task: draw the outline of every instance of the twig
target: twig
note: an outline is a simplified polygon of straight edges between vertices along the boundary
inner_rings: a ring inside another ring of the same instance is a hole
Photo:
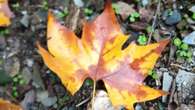
[[[157,18],[158,14],[160,11],[161,0],[158,0],[158,4],[157,9],[155,15],[153,19],[152,27],[152,31],[150,32],[149,37],[147,44],[149,44],[151,40],[152,35],[154,31],[155,25]]]
[[[96,84],[96,80],[95,82],[94,80],[93,87],[92,100],[92,110],[94,110],[94,106],[95,98]]]
[[[82,101],[75,106],[78,107],[84,104],[90,100],[90,97],[88,97],[88,98]]]
[[[173,102],[174,95],[175,91],[176,84],[175,83],[175,78],[172,83],[172,85],[170,93],[169,103]]]
[[[187,68],[181,65],[172,63],[169,65],[177,67],[184,70],[190,71],[190,68],[187,67]]]

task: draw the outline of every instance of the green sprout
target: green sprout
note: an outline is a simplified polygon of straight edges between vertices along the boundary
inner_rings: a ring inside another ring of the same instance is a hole
[[[188,44],[184,43],[182,43],[181,48],[183,50],[188,50],[189,48]]]
[[[69,13],[66,7],[63,11],[59,11],[57,14],[57,15],[59,18],[63,18],[66,17]]]
[[[18,11],[20,8],[20,4],[18,2],[12,5],[12,7],[16,10]]]
[[[93,84],[93,80],[89,79],[88,78],[85,82],[86,85],[88,86],[92,86]]]
[[[16,91],[12,91],[12,96],[14,97],[18,97],[19,95],[20,94]]]
[[[150,70],[152,71],[149,71],[148,75],[152,77],[154,79],[158,79],[158,75],[156,71],[154,70]]]
[[[19,85],[17,84],[21,85],[24,85],[26,82],[23,78],[21,74],[17,74],[17,75],[13,77],[13,81],[14,85]]]
[[[144,35],[139,35],[137,41],[140,45],[146,45],[146,44],[148,40],[148,38],[143,34]]]
[[[120,9],[118,5],[119,4],[113,3],[112,2],[112,7],[117,15],[118,14],[120,13]]]
[[[153,30],[152,26],[149,25],[149,27],[148,25],[146,29],[147,33],[151,33]]]
[[[179,38],[175,38],[173,42],[175,46],[179,47],[180,46],[182,42]]]
[[[195,20],[195,11],[192,15],[192,19]]]
[[[18,97],[19,95],[19,93],[17,87],[18,85],[22,85],[26,84],[26,82],[21,74],[18,74],[14,76],[12,80],[13,80],[12,94],[13,97]]]
[[[93,14],[93,10],[89,8],[85,8],[84,11],[85,15],[87,16],[91,16]]]
[[[192,59],[192,53],[189,49],[189,48],[188,44],[187,44],[183,42],[178,38],[175,38],[173,41],[173,43],[177,48],[176,54],[177,58],[181,58],[186,59],[190,62]]]
[[[137,12],[134,12],[130,15],[129,20],[131,22],[135,22],[140,16],[141,15]]]
[[[0,36],[4,36],[9,34],[10,33],[9,29],[5,29],[7,28],[3,29],[0,29]]]
[[[44,10],[48,10],[49,7],[48,2],[49,1],[45,0],[42,2],[42,6],[41,6]]]
[[[17,87],[14,85],[13,84],[12,91],[12,96],[14,97],[18,97],[19,93],[18,94]]]
[[[169,16],[173,15],[173,11],[170,9],[168,9],[168,14]]]

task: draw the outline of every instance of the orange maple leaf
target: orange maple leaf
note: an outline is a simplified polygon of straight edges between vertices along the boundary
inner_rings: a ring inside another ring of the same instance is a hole
[[[14,17],[14,15],[9,8],[8,4],[8,0],[0,0],[0,26],[6,26],[10,25],[10,18]]]
[[[22,110],[22,108],[20,106],[13,104],[8,101],[4,100],[0,98],[0,110]]]
[[[128,110],[133,110],[133,104],[137,102],[141,102],[154,99],[161,96],[167,94],[160,90],[156,90],[147,86],[142,83],[148,74],[148,73],[154,66],[156,61],[160,55],[161,52],[165,47],[169,41],[168,39],[155,43],[144,46],[137,46],[134,42],[129,45],[125,50],[121,50],[122,46],[128,38],[128,36],[123,34],[118,23],[113,10],[110,2],[106,4],[105,9],[102,14],[98,16],[95,20],[91,22],[85,23],[83,29],[82,38],[80,39],[70,30],[59,23],[51,13],[50,11],[48,15],[47,37],[48,39],[47,44],[49,52],[43,48],[38,44],[38,49],[45,63],[50,69],[56,73],[61,80],[65,87],[73,94],[78,91],[87,77],[91,77],[94,81],[103,80],[109,96],[113,105],[117,106],[120,105],[125,105]]]

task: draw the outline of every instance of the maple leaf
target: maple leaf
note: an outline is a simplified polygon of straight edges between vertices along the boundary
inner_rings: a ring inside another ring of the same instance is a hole
[[[9,8],[8,4],[8,0],[0,0],[0,26],[6,26],[10,25],[10,18],[14,17],[14,15]]]
[[[52,14],[50,11],[48,14],[47,39],[47,44],[49,52],[42,47],[38,44],[38,49],[45,63],[52,71],[56,73],[61,80],[64,86],[73,94],[78,91],[87,77],[91,77],[94,81],[102,80],[104,83],[112,103],[112,104],[116,106],[123,105],[129,110],[133,110],[133,104],[137,102],[141,102],[154,99],[161,96],[167,94],[160,90],[156,90],[147,86],[142,83],[148,74],[148,73],[154,66],[156,61],[165,47],[169,41],[168,39],[160,41],[161,42],[145,45],[147,46],[139,46],[132,42],[126,49],[122,50],[121,49],[123,45],[129,37],[123,34],[118,23],[113,10],[109,1],[105,7],[103,13],[97,17],[94,21],[85,23],[84,24],[82,35],[82,38],[80,39],[70,30],[64,26],[59,23]]]
[[[20,106],[13,104],[8,101],[4,100],[0,98],[0,110],[22,110],[22,108]]]

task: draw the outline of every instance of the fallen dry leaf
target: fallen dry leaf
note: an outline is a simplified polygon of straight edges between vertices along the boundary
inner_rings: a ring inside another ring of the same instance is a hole
[[[47,42],[49,52],[43,48],[38,44],[38,49],[46,65],[53,71],[57,74],[66,88],[73,94],[79,90],[82,85],[84,80],[88,77],[92,78],[94,81],[103,80],[107,90],[109,96],[112,102],[112,104],[116,106],[123,105],[129,110],[133,110],[133,104],[137,102],[141,102],[154,99],[161,96],[167,94],[160,90],[156,90],[147,86],[142,83],[148,74],[148,73],[154,66],[156,61],[165,47],[169,41],[168,39],[155,43],[144,46],[138,46],[133,42],[125,49],[121,51],[121,47],[128,38],[128,36],[123,34],[118,23],[113,10],[110,2],[106,4],[105,11],[92,22],[85,23],[83,29],[82,38],[80,39],[70,30],[59,23],[51,13],[50,11],[48,15],[47,37],[48,41]]]
[[[8,4],[8,0],[0,0],[0,26],[6,26],[10,25],[10,17],[11,19],[14,15],[10,10]]]
[[[0,110],[22,110],[22,108],[20,106],[13,104],[8,101],[4,100],[0,98]]]

